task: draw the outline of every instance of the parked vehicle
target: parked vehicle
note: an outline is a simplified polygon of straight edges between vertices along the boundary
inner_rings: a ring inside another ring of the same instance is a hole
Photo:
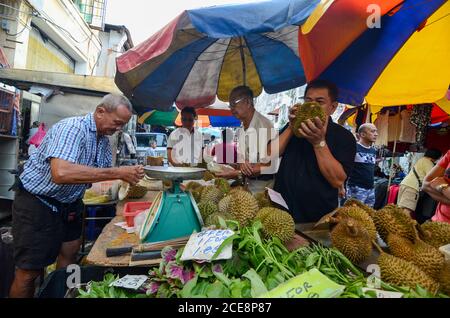
[[[157,146],[155,150],[157,156],[163,157],[167,160],[167,136],[162,133],[156,133],[152,132],[148,133],[136,133],[135,138],[136,136],[137,147],[136,151],[138,157],[146,157],[147,150],[150,148],[150,140],[156,140]]]

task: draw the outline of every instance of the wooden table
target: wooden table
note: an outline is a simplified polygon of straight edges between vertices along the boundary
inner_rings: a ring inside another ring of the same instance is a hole
[[[126,202],[144,202],[148,201],[152,202],[158,193],[158,191],[148,191],[144,197],[139,199],[131,199],[118,202],[116,208],[116,217],[111,220],[104,228],[88,255],[85,262],[89,265],[112,267],[128,267],[130,260],[130,254],[126,254],[122,256],[110,257],[106,257],[106,249],[110,247],[120,247],[138,245],[140,242],[137,233],[128,234],[124,229],[114,225],[114,224],[126,221],[123,216],[123,209]]]

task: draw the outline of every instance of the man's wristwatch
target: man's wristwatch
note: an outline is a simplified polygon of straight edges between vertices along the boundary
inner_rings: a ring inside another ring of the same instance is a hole
[[[445,189],[449,187],[449,184],[445,183],[438,185],[436,188],[437,191],[441,193],[443,193]]]
[[[318,144],[314,145],[314,148],[324,148],[326,146],[326,142],[324,141],[322,141]]]

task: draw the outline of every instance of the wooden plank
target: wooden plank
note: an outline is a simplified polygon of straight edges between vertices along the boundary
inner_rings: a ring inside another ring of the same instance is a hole
[[[119,247],[136,245],[140,243],[137,234],[128,234],[126,231],[119,227],[114,225],[116,223],[123,222],[124,218],[121,216],[117,216],[108,224],[107,224],[98,238],[95,243],[86,259],[86,263],[90,265],[102,266],[123,267],[129,266],[130,258],[131,258],[130,254],[110,258],[106,257],[106,249],[109,247]]]

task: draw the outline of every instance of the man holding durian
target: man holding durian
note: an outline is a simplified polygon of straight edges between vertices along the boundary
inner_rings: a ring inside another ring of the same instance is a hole
[[[276,143],[269,144],[269,151],[274,157],[277,153],[282,157],[280,166],[276,177],[274,189],[280,193],[287,203],[296,223],[304,223],[315,222],[338,206],[338,191],[344,184],[351,171],[356,152],[356,141],[352,133],[332,121],[331,116],[337,108],[338,89],[334,84],[323,80],[317,80],[309,83],[305,91],[305,104],[292,107],[289,118],[290,122],[281,132]]]

